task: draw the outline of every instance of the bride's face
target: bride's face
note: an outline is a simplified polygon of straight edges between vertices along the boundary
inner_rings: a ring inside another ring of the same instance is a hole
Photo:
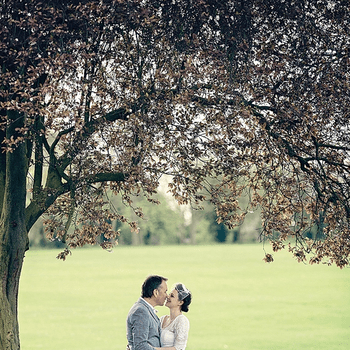
[[[175,308],[179,307],[180,308],[183,302],[178,300],[178,291],[175,289],[173,289],[169,294],[166,300],[166,302],[165,306],[169,307],[171,310],[171,308]]]

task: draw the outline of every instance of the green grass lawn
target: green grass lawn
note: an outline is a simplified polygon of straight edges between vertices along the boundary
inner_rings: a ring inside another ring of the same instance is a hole
[[[212,245],[214,246],[117,247],[110,253],[97,249],[78,249],[64,262],[55,259],[58,250],[35,250],[27,252],[21,279],[19,301],[19,313],[21,344],[21,350],[110,350],[125,349],[126,341],[125,320],[129,309],[139,296],[143,280],[150,274],[160,274],[169,278],[169,289],[174,282],[184,282],[193,293],[193,302],[187,315],[191,324],[190,334],[187,349],[196,350],[234,349],[241,350],[301,350],[350,350],[350,269],[340,269],[323,265],[306,265],[297,263],[286,251],[275,254],[275,262],[268,264],[262,261],[264,255],[262,245]],[[159,315],[167,313],[166,307],[158,307]]]

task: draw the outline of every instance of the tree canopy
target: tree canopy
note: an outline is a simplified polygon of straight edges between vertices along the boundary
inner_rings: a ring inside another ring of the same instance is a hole
[[[261,205],[264,237],[279,231],[276,250],[289,235],[297,238],[298,254],[316,247],[317,260],[328,254],[339,265],[347,264],[349,200],[348,66],[348,10],[345,2],[301,1],[290,4],[284,1],[192,1],[131,1],[78,2],[70,1],[42,3],[5,1],[2,7],[2,48],[1,103],[4,129],[14,113],[23,116],[23,125],[16,128],[17,135],[3,136],[3,150],[11,151],[20,143],[26,142],[28,169],[32,184],[31,202],[26,209],[26,225],[28,230],[41,214],[50,211],[52,219],[49,226],[52,236],[67,240],[69,247],[93,242],[97,233],[114,234],[105,222],[107,218],[128,219],[105,211],[107,186],[131,205],[130,194],[141,193],[150,199],[157,188],[159,177],[166,173],[174,177],[169,187],[179,203],[199,203],[205,196],[217,205],[219,216],[231,227],[241,222],[246,211]],[[244,193],[251,198],[251,208],[238,208],[237,198]],[[74,220],[84,225],[67,238],[67,228]],[[305,241],[305,232],[315,229],[321,241]],[[207,179],[217,179],[216,185]],[[44,184],[45,168],[48,176]]]

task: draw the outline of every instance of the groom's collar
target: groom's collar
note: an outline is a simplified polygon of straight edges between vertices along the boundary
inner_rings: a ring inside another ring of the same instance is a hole
[[[147,305],[156,313],[159,311],[157,310],[148,302],[143,298],[141,296],[140,299],[144,301],[146,304]]]

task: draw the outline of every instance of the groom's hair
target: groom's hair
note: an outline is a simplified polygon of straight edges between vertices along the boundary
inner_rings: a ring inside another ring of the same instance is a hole
[[[142,286],[142,295],[141,293],[142,298],[151,298],[154,290],[159,288],[159,287],[163,281],[167,281],[168,279],[164,277],[156,275],[152,275],[148,277],[147,277]]]

